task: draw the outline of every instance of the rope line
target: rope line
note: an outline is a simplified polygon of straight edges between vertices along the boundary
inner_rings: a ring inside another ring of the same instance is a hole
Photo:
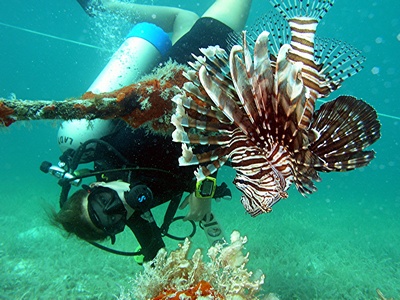
[[[85,43],[80,42],[73,40],[60,37],[44,33],[20,27],[0,22],[0,25],[7,27],[34,34],[47,37],[50,38],[67,42],[78,45],[96,49],[103,51],[112,52],[111,50]],[[377,112],[378,116],[389,118],[396,120],[400,120],[400,117],[382,113],[378,113]],[[324,103],[328,101],[322,100],[317,100]]]

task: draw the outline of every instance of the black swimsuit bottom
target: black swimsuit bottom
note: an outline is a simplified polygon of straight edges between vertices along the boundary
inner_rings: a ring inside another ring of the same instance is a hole
[[[206,48],[209,46],[213,46],[218,45],[222,48],[227,49],[227,36],[234,31],[231,28],[216,19],[206,17],[198,19],[191,29],[180,39],[174,44],[169,53],[168,57],[182,64],[185,64],[189,61],[193,61],[192,53],[196,55],[202,55],[198,48]]]

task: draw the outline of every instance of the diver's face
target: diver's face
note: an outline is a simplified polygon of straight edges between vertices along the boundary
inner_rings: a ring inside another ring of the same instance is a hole
[[[110,236],[112,236],[123,231],[125,225],[126,215],[126,211],[123,204],[118,195],[115,191],[109,188],[103,187],[97,187],[89,194],[88,199],[88,203],[87,208],[90,219],[96,227],[100,229]]]

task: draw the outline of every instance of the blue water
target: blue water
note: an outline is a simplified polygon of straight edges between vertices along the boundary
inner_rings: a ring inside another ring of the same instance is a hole
[[[377,109],[382,126],[382,138],[372,147],[377,153],[377,157],[368,167],[348,173],[322,175],[323,181],[317,184],[319,191],[305,200],[292,188],[288,199],[277,204],[271,214],[252,218],[245,214],[239,200],[240,194],[231,186],[234,193],[233,201],[215,203],[214,210],[228,236],[234,228],[249,237],[247,249],[250,253],[250,269],[260,268],[266,275],[265,293],[274,292],[283,299],[376,299],[375,289],[380,288],[386,297],[400,298],[400,133],[400,59],[400,2],[363,0],[352,1],[338,0],[318,28],[319,35],[345,41],[361,50],[367,58],[363,71],[346,81],[329,99],[342,94],[349,94],[365,100]],[[123,258],[104,253],[72,238],[66,239],[56,230],[47,224],[43,216],[43,205],[48,202],[56,207],[59,190],[55,180],[41,173],[38,168],[43,159],[56,162],[60,153],[56,143],[57,122],[18,122],[7,129],[0,128],[0,270],[1,299],[103,298],[107,299],[120,294],[120,286],[129,289],[129,279],[141,269],[129,258]],[[82,95],[103,67],[109,54],[103,51],[6,26],[0,24],[0,97],[33,100],[61,100]],[[129,24],[119,23],[114,31],[105,27],[114,25],[89,18],[75,1],[14,0],[0,3],[0,22],[11,25],[108,49],[115,49]],[[143,4],[172,5],[202,13],[213,1],[179,1],[156,0],[139,2]],[[249,25],[272,7],[266,0],[253,0],[253,7],[248,21]],[[234,172],[226,168],[219,175],[221,180],[232,182]],[[200,231],[194,246],[206,248],[206,241]],[[131,239],[128,234],[119,241],[130,250]],[[173,241],[167,245],[172,249],[177,245]]]

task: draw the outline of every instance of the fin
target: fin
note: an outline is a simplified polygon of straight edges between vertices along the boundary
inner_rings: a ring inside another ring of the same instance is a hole
[[[252,53],[257,39],[262,32],[267,31],[271,37],[267,41],[268,51],[271,56],[271,60],[275,62],[280,48],[285,44],[289,44],[291,39],[290,27],[287,21],[278,13],[274,11],[270,11],[262,17],[257,18],[255,24],[250,26],[246,32],[249,51]],[[242,33],[238,32],[233,32],[228,37],[228,41],[229,49],[236,45],[242,45],[243,42]]]
[[[311,142],[310,146],[310,150],[318,156],[324,162],[322,166],[315,166],[315,170],[327,172],[334,171],[346,171],[365,166],[374,158],[375,151],[365,151],[364,149],[376,142],[380,137],[380,124],[377,118],[376,111],[370,105],[363,101],[351,96],[341,96],[336,99],[322,105],[319,110],[314,113],[314,120],[311,125],[310,130],[316,137],[310,137]]]
[[[182,155],[179,159],[179,165],[200,165],[196,173],[196,177],[201,178],[213,173],[227,161],[232,150],[232,145],[229,144],[235,125],[236,120],[246,119],[245,113],[240,109],[241,105],[233,86],[229,71],[228,56],[224,50],[217,46],[200,49],[204,56],[193,56],[197,60],[190,65],[194,70],[185,72],[184,76],[192,82],[184,84],[182,94],[176,96],[171,100],[176,103],[176,111],[170,120],[176,128],[173,134],[173,141],[191,145],[216,145],[206,151],[200,152],[196,149],[182,145]],[[247,130],[247,126],[242,126],[242,130]]]
[[[320,158],[309,150],[305,149],[301,150],[294,154],[294,182],[298,191],[304,196],[314,193],[317,189],[314,182],[320,182],[321,179],[317,171],[317,166],[322,166],[323,162]]]
[[[268,31],[272,37],[268,39],[268,48],[271,54],[276,58],[278,54],[281,47],[285,44],[290,43],[291,37],[291,33],[290,28],[288,23],[281,15],[274,11],[270,11],[270,12],[266,14],[264,18],[259,19],[256,24],[259,28],[265,28],[264,30]],[[256,35],[257,37],[261,32]]]
[[[319,22],[325,15],[333,5],[334,1],[332,0],[308,0],[304,1],[296,0],[292,1],[286,0],[281,1],[275,0],[270,0],[270,2],[274,7],[283,17],[289,23],[291,35],[290,43],[291,49],[288,55],[290,61],[303,63],[302,74],[304,85],[312,91],[313,102],[315,98],[319,98],[321,94],[325,96],[321,91],[320,82],[320,73],[319,75],[320,66],[315,63],[314,52],[315,34]],[[313,107],[315,103],[310,103]]]
[[[200,50],[204,56],[195,56],[196,62],[189,64],[194,69],[183,74],[192,82],[184,85],[181,93],[172,99],[177,105],[171,122],[176,128],[172,140],[182,143],[182,155],[179,159],[179,165],[198,165],[195,175],[199,180],[213,173],[229,160],[231,166],[236,170],[235,185],[243,194],[241,200],[244,207],[252,216],[271,211],[274,204],[288,197],[287,191],[293,182],[301,194],[306,195],[316,191],[315,182],[322,181],[318,172],[346,171],[367,165],[374,157],[375,151],[364,150],[380,138],[380,126],[375,110],[365,102],[350,96],[342,96],[321,106],[319,110],[315,110],[315,101],[339,87],[342,81],[360,70],[363,59],[358,51],[344,43],[330,40],[315,39],[315,33],[318,23],[333,4],[333,0],[269,0],[281,14],[270,14],[265,24],[260,25],[256,32],[262,31],[256,38],[245,32],[233,41],[230,53],[216,46]],[[211,147],[197,147],[203,145]]]
[[[334,4],[334,0],[304,0],[306,1],[298,0],[291,1],[287,0],[270,0],[271,5],[288,21],[295,18],[299,17],[303,18],[303,17],[315,19],[317,22],[322,19],[329,10]]]
[[[343,81],[357,73],[362,69],[362,64],[365,60],[365,57],[361,55],[361,51],[344,42],[337,40],[317,37],[315,40],[315,62],[322,67],[319,73],[321,75],[320,80],[320,86],[321,90],[320,94],[326,96],[340,87]],[[325,93],[321,91],[325,89]]]

